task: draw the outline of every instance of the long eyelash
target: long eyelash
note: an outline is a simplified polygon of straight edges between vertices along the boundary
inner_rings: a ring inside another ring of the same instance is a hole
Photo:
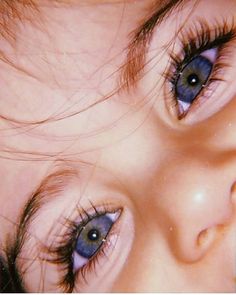
[[[49,256],[42,260],[55,264],[60,265],[61,271],[63,274],[62,278],[58,284],[58,286],[64,291],[62,292],[70,293],[74,290],[76,278],[80,278],[82,282],[87,284],[86,273],[91,271],[95,271],[96,266],[100,258],[106,256],[107,249],[110,245],[109,238],[101,246],[91,259],[89,259],[87,263],[75,273],[73,269],[73,253],[75,248],[75,244],[80,233],[85,225],[94,218],[110,213],[117,211],[118,210],[112,210],[105,204],[97,208],[91,201],[90,203],[92,210],[93,208],[93,213],[81,207],[76,208],[80,219],[79,223],[69,219],[70,218],[64,218],[60,225],[67,229],[63,231],[63,233],[57,235],[56,240],[53,244],[57,244],[50,247],[45,246],[44,252]],[[110,234],[110,230],[108,234]]]
[[[236,37],[236,30],[234,20],[233,18],[230,24],[227,20],[223,20],[223,23],[217,22],[213,29],[210,24],[203,20],[199,20],[195,25],[186,32],[181,32],[180,40],[183,45],[183,50],[184,60],[178,55],[171,54],[171,57],[174,62],[176,66],[177,71],[179,71],[196,56],[206,50],[211,49],[215,47],[219,47],[219,50],[226,44],[230,41]]]
[[[191,28],[186,31],[182,31],[179,38],[182,45],[182,50],[180,54],[170,53],[171,63],[169,70],[164,74],[165,79],[170,83],[171,87],[171,92],[173,93],[175,88],[176,82],[178,78],[184,67],[196,57],[206,50],[218,47],[218,55],[216,63],[214,64],[212,72],[207,84],[208,85],[215,81],[223,81],[221,70],[225,68],[231,66],[225,62],[223,52],[226,48],[228,43],[236,39],[236,27],[234,17],[229,24],[229,20],[224,20],[220,22],[216,20],[214,26],[203,20],[197,21]],[[176,108],[178,104],[176,98],[172,97],[171,102],[173,104],[172,107]],[[178,118],[181,119],[182,117]]]

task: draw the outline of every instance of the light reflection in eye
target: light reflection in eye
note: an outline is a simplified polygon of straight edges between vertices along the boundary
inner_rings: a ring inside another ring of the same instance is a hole
[[[205,86],[212,72],[213,67],[215,62],[216,62],[218,49],[216,48],[211,48],[213,49],[207,50],[195,57],[188,63],[184,67],[182,71],[180,72],[176,82],[175,89],[180,114],[187,112],[190,107]]]

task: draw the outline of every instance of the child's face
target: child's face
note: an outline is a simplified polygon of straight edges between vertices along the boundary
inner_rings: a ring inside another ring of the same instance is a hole
[[[1,123],[0,202],[2,255],[12,247],[16,255],[15,270],[21,278],[26,291],[69,291],[153,292],[235,291],[236,257],[236,187],[236,115],[235,77],[236,73],[235,34],[236,1],[232,0],[186,1],[175,7],[153,31],[151,40],[142,48],[143,40],[130,45],[130,33],[161,7],[150,0],[136,1],[75,1],[69,5],[40,1],[40,13],[29,11],[30,19],[17,22],[16,41],[11,45],[4,39],[0,41],[1,50],[8,59],[0,63]],[[126,88],[127,74],[130,81],[142,49],[145,54],[144,67],[134,84]],[[126,56],[128,49],[136,56],[130,57],[128,66]]]

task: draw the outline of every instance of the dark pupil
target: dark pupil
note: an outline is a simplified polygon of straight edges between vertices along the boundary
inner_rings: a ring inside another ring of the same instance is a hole
[[[192,74],[190,74],[187,79],[187,80],[190,85],[190,86],[194,86],[198,84],[200,80],[199,79],[198,75],[194,73]]]
[[[94,241],[95,241],[99,240],[100,236],[100,234],[98,230],[96,229],[92,229],[88,232],[88,236],[87,234],[89,240]]]

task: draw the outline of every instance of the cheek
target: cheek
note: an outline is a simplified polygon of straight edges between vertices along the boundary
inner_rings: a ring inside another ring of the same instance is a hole
[[[138,114],[132,114],[127,120],[123,120],[119,129],[116,135],[116,139],[109,146],[109,147],[103,150],[101,160],[101,165],[111,170],[122,181],[129,182],[130,187],[138,188],[140,186],[146,186],[149,178],[151,180],[162,160],[162,157],[165,152],[165,147],[163,146],[161,134],[165,128],[160,125],[156,128],[152,117],[149,113],[150,118],[147,118],[147,111],[144,110]],[[109,140],[112,139],[108,135]]]
[[[218,146],[219,148],[233,152],[233,150],[236,150],[236,118],[235,114],[236,104],[236,94],[234,94],[230,102],[217,114],[209,120],[209,130],[211,133],[212,140],[211,142],[213,146]]]

